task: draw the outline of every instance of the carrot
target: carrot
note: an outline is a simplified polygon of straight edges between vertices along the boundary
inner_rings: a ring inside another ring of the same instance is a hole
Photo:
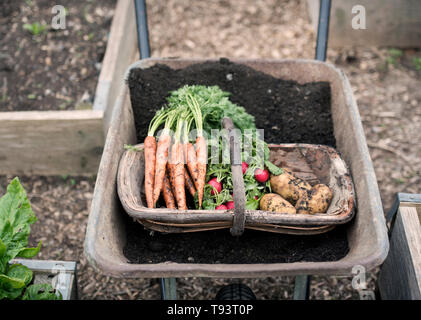
[[[198,136],[196,140],[197,163],[197,171],[198,169],[197,182],[198,186],[197,187],[198,193],[199,207],[201,206],[204,192],[205,181],[206,177],[207,159],[207,146],[205,138],[202,136]]]
[[[167,164],[167,168],[168,178],[173,194],[175,194],[174,181],[173,169],[174,170],[172,163],[171,165],[171,161],[170,160]]]
[[[207,144],[205,139],[203,136],[203,122],[201,110],[199,105],[196,99],[190,94],[188,94],[189,101],[187,102],[191,111],[193,115],[196,126],[197,133],[196,144],[197,172],[197,190],[198,194],[199,208],[202,204],[205,182],[206,177],[207,157]]]
[[[193,179],[194,185],[196,188],[198,187],[197,182],[198,173],[196,151],[192,143],[189,142],[189,138],[188,134],[190,130],[191,122],[192,124],[193,117],[190,118],[185,127],[184,136],[184,153],[187,166],[187,168],[190,173],[191,178]]]
[[[198,173],[197,160],[196,151],[192,143],[188,143],[186,149],[186,157],[187,167],[194,182],[195,187],[198,188]]]
[[[194,183],[188,172],[185,167],[184,173],[185,183],[185,185],[191,195],[194,197],[196,192],[196,187],[195,189]]]
[[[176,130],[174,136],[174,143],[171,150],[171,172],[173,176],[173,180],[174,193],[176,199],[178,210],[187,210],[185,189],[184,164],[184,151],[183,149],[184,145],[181,141],[181,135],[182,129],[185,124],[185,120],[184,122],[186,112],[183,108],[178,115]]]
[[[175,201],[175,200],[170,182],[169,178],[168,177],[168,171],[164,176],[163,190],[162,191],[163,195],[166,205],[167,208],[174,209],[176,208]]]
[[[150,136],[148,135],[144,141],[145,165],[145,192],[147,203],[148,208],[154,208],[154,203],[153,190],[155,173],[156,151],[156,141],[154,136]]]
[[[177,206],[179,210],[187,210],[185,190],[184,164],[184,160],[182,146],[181,142],[176,142],[172,145],[171,156],[171,164],[173,169],[172,172],[174,184],[173,186],[175,191],[175,197],[177,202]]]
[[[164,120],[166,116],[165,109],[160,109],[155,115],[151,121],[148,130],[148,134],[144,141],[145,170],[145,192],[147,203],[148,208],[153,208],[155,203],[153,193],[155,176],[156,156],[156,151],[157,147],[156,140],[154,136],[155,131],[161,124]]]
[[[166,166],[168,161],[168,156],[171,140],[170,133],[170,129],[175,118],[174,110],[170,111],[165,122],[165,126],[160,137],[157,145],[156,158],[155,174],[154,185],[153,197],[155,205],[159,198],[159,196],[162,190],[162,187],[166,170]]]

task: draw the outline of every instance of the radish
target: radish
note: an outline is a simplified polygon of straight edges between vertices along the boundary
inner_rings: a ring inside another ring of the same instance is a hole
[[[234,209],[234,201],[228,201],[225,203],[225,207],[226,206],[228,210],[230,210]]]
[[[248,164],[246,162],[242,162],[242,171],[244,175],[245,173],[246,172],[248,168]]]
[[[222,190],[222,184],[219,182],[218,181],[216,177],[209,180],[208,184],[212,186],[211,195],[215,195],[215,188],[217,193],[220,193]]]
[[[228,207],[223,204],[220,205],[215,208],[217,210],[229,210],[226,208]]]
[[[256,169],[254,173],[255,177],[255,178],[258,182],[262,183],[266,182],[269,178],[269,174],[268,170],[264,169],[265,170],[260,169]]]

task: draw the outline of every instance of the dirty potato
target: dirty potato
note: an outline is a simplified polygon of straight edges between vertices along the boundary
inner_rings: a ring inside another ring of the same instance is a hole
[[[260,209],[266,211],[285,213],[291,214],[295,214],[296,210],[294,206],[280,196],[280,195],[272,193],[268,193],[270,194],[266,194],[261,198],[260,203]]]
[[[293,175],[292,172],[284,168],[284,172],[280,175],[272,175],[270,179],[270,183],[272,191],[280,195],[285,199],[290,202],[294,204],[307,192],[305,191],[311,190],[311,185],[305,181]]]
[[[297,202],[295,207],[297,211],[297,213],[308,214],[322,213],[326,213],[332,199],[333,195],[331,189],[327,186],[323,184],[317,184],[309,191],[304,194]]]

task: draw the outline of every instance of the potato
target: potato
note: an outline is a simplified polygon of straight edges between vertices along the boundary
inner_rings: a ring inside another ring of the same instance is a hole
[[[270,182],[271,187],[272,191],[280,195],[285,199],[293,204],[307,192],[305,191],[311,190],[311,185],[305,181],[300,178],[294,176],[290,170],[284,168],[284,172],[280,175],[276,176],[277,175],[271,175]]]
[[[260,203],[260,209],[266,211],[285,213],[291,214],[295,214],[296,210],[294,206],[280,196],[280,195],[272,193],[268,193],[270,194],[266,194],[261,198]]]
[[[333,195],[331,189],[327,186],[323,184],[317,184],[309,191],[304,194],[297,202],[295,207],[298,213],[305,214],[326,213],[332,199]]]

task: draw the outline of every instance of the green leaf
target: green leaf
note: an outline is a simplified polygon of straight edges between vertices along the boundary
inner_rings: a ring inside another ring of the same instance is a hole
[[[0,299],[15,299],[21,296],[22,292],[26,285],[30,283],[33,274],[31,270],[25,266],[18,264],[14,264],[9,267],[7,274],[0,274]]]
[[[10,277],[14,279],[18,279],[23,282],[25,286],[26,285],[30,283],[32,279],[33,273],[29,268],[21,264],[14,264],[10,266],[7,275]]]
[[[0,300],[5,299],[13,300],[21,296],[24,288],[13,289],[11,288],[8,289],[2,288],[1,284],[0,287]]]
[[[278,167],[269,161],[267,159],[265,162],[265,166],[268,168],[269,172],[276,176],[279,175],[283,174],[284,170],[283,169]]]
[[[0,286],[6,289],[17,289],[22,288],[26,285],[25,284],[24,280],[12,277],[2,274],[0,274]]]
[[[6,251],[6,247],[0,238],[0,258],[1,258],[5,255]]]
[[[5,265],[9,261],[16,257],[19,253],[26,254],[34,253],[37,250],[30,250],[26,253],[25,250],[28,244],[28,237],[30,233],[30,224],[34,223],[36,219],[31,207],[25,191],[16,176],[11,182],[7,188],[6,194],[0,198],[0,239],[2,243],[2,247],[5,246],[6,250],[0,257],[0,267]]]
[[[40,284],[34,284],[28,287],[27,288],[22,299],[25,300],[62,300],[62,294],[58,291],[55,290],[50,284],[42,283]]]
[[[245,208],[247,210],[257,210],[259,207],[259,201],[256,199],[249,199],[246,201]]]
[[[18,252],[17,257],[28,258],[26,259],[31,258],[38,254],[39,250],[40,252],[41,245],[41,241],[40,241],[37,247],[31,248],[23,248]]]

